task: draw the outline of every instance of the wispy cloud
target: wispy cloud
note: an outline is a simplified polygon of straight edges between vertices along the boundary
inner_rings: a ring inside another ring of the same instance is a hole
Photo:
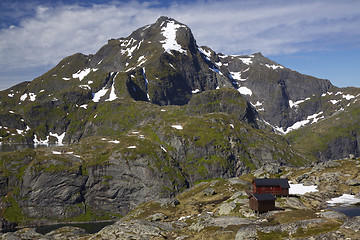
[[[94,53],[111,38],[125,37],[138,27],[154,22],[161,15],[170,16],[191,27],[199,45],[207,45],[216,51],[230,54],[251,53],[260,51],[267,55],[295,53],[301,51],[311,51],[329,48],[335,44],[342,44],[346,45],[357,44],[360,36],[360,1],[355,0],[335,1],[330,0],[310,1],[289,1],[285,0],[265,1],[248,0],[244,1],[224,1],[200,0],[195,2],[179,3],[173,3],[164,7],[160,5],[147,2],[130,1],[125,3],[113,1],[108,4],[96,4],[85,6],[63,4],[27,6],[27,9],[32,9],[34,14],[22,19],[17,26],[0,29],[0,72],[6,70],[54,65],[64,57],[79,51],[86,54]]]

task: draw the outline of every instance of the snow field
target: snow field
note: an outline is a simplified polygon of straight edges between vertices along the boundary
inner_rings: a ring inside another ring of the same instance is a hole
[[[305,186],[302,184],[294,184],[290,183],[289,186],[290,184],[289,194],[292,195],[302,195],[309,192],[317,192],[317,186]]]
[[[331,206],[335,206],[336,204],[345,205],[357,204],[360,203],[360,199],[355,197],[354,195],[347,194],[343,194],[342,196],[335,198],[330,199],[332,200],[327,201],[328,205]]]
[[[187,52],[186,50],[182,49],[181,45],[178,44],[176,40],[176,33],[178,28],[184,27],[183,25],[177,24],[173,21],[170,21],[166,23],[166,25],[160,30],[162,30],[162,34],[165,38],[165,40],[159,42],[162,43],[162,46],[167,53],[172,54],[171,51],[172,50],[178,51],[178,52],[186,54]]]

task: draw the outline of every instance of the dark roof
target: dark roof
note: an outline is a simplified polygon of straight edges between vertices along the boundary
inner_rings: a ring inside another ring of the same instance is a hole
[[[255,185],[258,186],[281,186],[281,188],[290,188],[290,186],[287,179],[277,179],[266,178],[262,179],[254,179]]]
[[[269,193],[265,193],[261,194],[253,193],[252,196],[259,201],[270,200],[275,200],[276,198],[273,194]]]

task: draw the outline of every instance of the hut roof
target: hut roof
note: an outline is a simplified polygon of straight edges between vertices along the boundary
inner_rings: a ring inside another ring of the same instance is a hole
[[[256,186],[280,186],[282,188],[290,188],[290,186],[287,179],[279,179],[266,178],[262,179],[254,179],[254,182]]]
[[[272,200],[276,200],[276,198],[273,194],[269,193],[265,193],[261,194],[253,193],[252,195],[255,199],[259,201]]]

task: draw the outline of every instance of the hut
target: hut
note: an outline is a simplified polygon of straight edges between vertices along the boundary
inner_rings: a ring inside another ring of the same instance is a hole
[[[261,194],[254,193],[249,196],[249,204],[250,208],[256,212],[261,213],[273,210],[275,210],[275,202],[276,198],[273,194],[269,193],[265,193]]]
[[[279,179],[266,178],[262,179],[254,179],[252,183],[253,193],[261,194],[264,193],[270,193],[276,196],[288,196],[289,194],[289,190],[290,186],[287,179]]]

